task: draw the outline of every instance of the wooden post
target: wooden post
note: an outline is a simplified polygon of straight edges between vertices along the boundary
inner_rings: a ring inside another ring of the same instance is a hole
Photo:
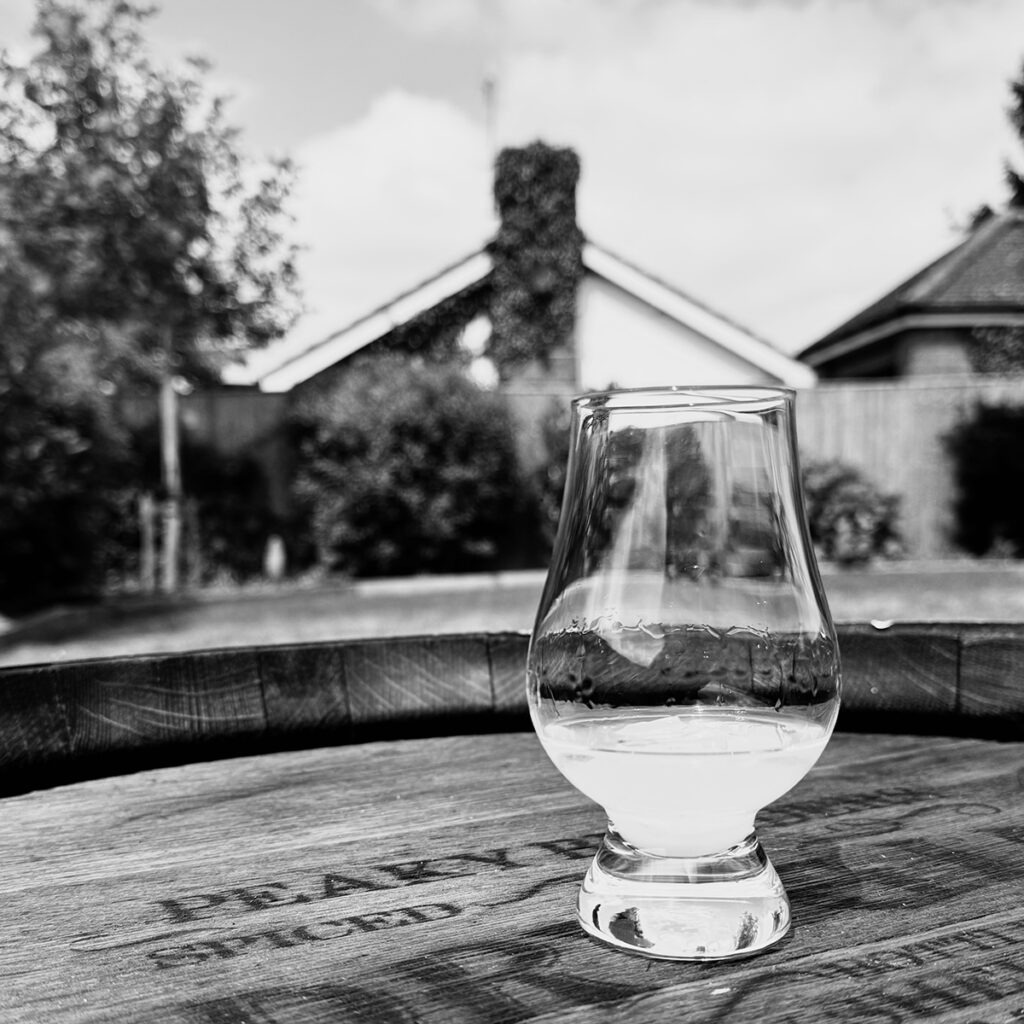
[[[198,588],[202,578],[202,556],[200,524],[198,504],[195,498],[190,497],[183,501],[183,519],[184,541],[183,545],[185,572],[185,585],[190,589]]]
[[[181,479],[179,449],[178,398],[173,385],[172,369],[169,356],[163,368],[160,383],[159,407],[162,477],[164,491],[161,563],[161,590],[165,593],[174,593],[179,587],[179,570],[181,527]]]
[[[284,578],[287,565],[286,551],[283,539],[275,533],[268,538],[264,553],[264,577],[271,582],[279,582]]]
[[[156,588],[156,549],[155,504],[152,493],[146,492],[139,496],[138,508],[140,535],[140,587],[144,593],[153,593]]]

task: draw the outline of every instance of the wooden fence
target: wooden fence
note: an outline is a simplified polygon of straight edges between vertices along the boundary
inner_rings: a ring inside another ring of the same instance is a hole
[[[798,393],[797,420],[800,448],[805,458],[837,458],[863,469],[868,478],[883,490],[901,496],[901,528],[908,557],[939,558],[962,554],[952,542],[953,506],[956,496],[951,463],[942,439],[959,422],[970,416],[978,403],[1024,405],[1024,377],[975,376],[933,377],[906,380],[830,382]]]
[[[952,540],[954,488],[951,463],[942,438],[979,403],[1024,405],[1024,378],[972,375],[901,380],[828,382],[798,393],[797,414],[800,449],[806,458],[836,458],[860,468],[875,485],[901,498],[901,527],[907,557],[940,558],[960,554]],[[208,439],[225,452],[247,451],[261,461],[267,471],[274,507],[279,511],[286,510],[289,457],[282,424],[289,396],[263,394],[251,389],[219,389],[187,396],[182,403],[182,418],[196,436]],[[520,420],[533,425],[524,429],[524,456],[537,458],[539,419],[552,401],[565,400],[565,383],[547,389],[534,382],[509,394]]]

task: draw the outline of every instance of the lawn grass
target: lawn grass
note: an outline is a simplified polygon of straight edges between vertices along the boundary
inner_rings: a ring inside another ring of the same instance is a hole
[[[265,644],[296,643],[378,636],[531,629],[543,581],[541,571],[467,577],[428,577],[405,580],[381,580],[302,587],[263,588],[247,592],[193,595],[171,601],[117,600],[82,609],[55,610],[0,636],[0,665]],[[866,570],[824,569],[823,580],[836,621],[1024,621],[1024,562],[959,562],[922,564],[894,563]]]

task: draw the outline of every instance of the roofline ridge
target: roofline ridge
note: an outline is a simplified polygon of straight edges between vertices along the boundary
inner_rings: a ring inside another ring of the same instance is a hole
[[[475,260],[486,259],[488,264],[487,269],[471,280],[463,283],[462,288],[478,284],[491,274],[492,264],[486,243],[473,252],[447,265],[442,269],[343,326],[298,351],[289,353],[278,363],[261,371],[257,376],[257,385],[264,390],[269,382],[283,374],[288,375],[288,368],[315,357],[348,335],[371,323],[376,319],[388,320],[390,311],[408,301],[449,275],[469,265]]]
[[[584,235],[581,255],[585,269],[664,314],[779,379],[797,386],[806,386],[804,375],[812,382],[815,375],[811,368],[748,328]],[[494,270],[490,242],[485,242],[477,249],[299,351],[290,352],[282,361],[259,372],[256,383],[264,391],[288,390],[322,370],[333,360],[344,359],[408,317],[420,314],[417,304],[430,300],[434,305],[466,290],[485,286]]]
[[[988,246],[996,235],[1007,224],[1009,210],[987,219],[967,236],[922,271],[922,279],[909,290],[905,298],[909,305],[927,301],[930,293],[937,291],[949,281],[951,277],[961,269],[964,262]],[[1011,219],[1018,219],[1014,213]]]
[[[1024,208],[994,214],[971,233],[884,292],[877,298],[797,353],[798,358],[802,359],[849,337],[855,337],[887,318],[912,309],[927,301],[928,293],[949,277],[959,266],[963,259],[985,245],[998,228],[1006,223],[1007,214],[1012,214],[1013,219],[1024,219]]]
[[[634,262],[620,255],[616,252],[586,237],[584,245],[589,245],[606,256],[616,260],[634,272],[642,275],[666,290],[757,341],[762,343],[780,354],[785,354],[774,343],[755,332],[747,326],[737,321]]]
[[[312,351],[378,315],[450,273],[482,255],[489,255],[487,242],[475,251],[447,265],[442,269],[403,291],[344,325],[305,349],[303,353]]]

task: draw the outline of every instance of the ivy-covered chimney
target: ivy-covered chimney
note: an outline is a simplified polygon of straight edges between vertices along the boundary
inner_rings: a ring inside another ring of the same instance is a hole
[[[489,248],[493,259],[491,311],[492,332],[487,352],[505,381],[514,371],[536,360],[546,366],[552,352],[571,343],[575,322],[577,286],[582,276],[582,234],[576,222],[576,189],[580,172],[580,159],[571,148],[555,148],[538,141],[522,148],[504,148],[496,159],[494,193],[500,220],[499,229]]]

